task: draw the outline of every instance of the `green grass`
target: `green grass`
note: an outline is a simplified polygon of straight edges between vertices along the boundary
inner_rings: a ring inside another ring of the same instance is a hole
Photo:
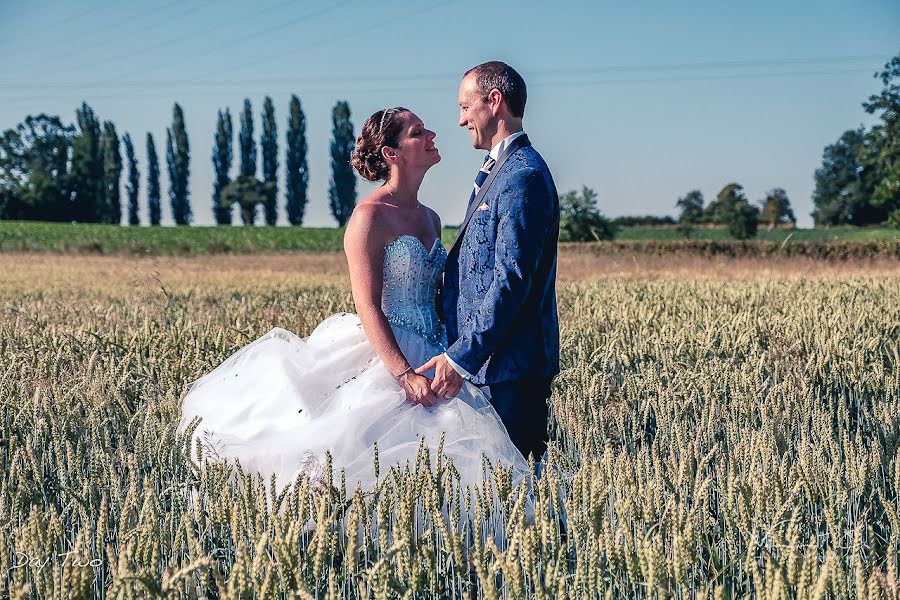
[[[239,227],[196,226],[192,227],[131,227],[97,224],[78,224],[16,221],[0,222],[0,251],[44,251],[64,253],[183,255],[271,252],[335,252],[343,249],[343,228]],[[444,228],[441,241],[449,245],[455,237],[457,228]]]
[[[110,225],[26,222],[0,222],[0,251],[40,251],[82,253],[171,254],[175,255],[198,254],[272,252],[312,252],[335,251],[342,249],[342,230],[334,228],[203,227],[126,227]]]
[[[126,227],[109,225],[0,221],[0,251],[28,251],[68,253],[151,255],[196,255],[229,253],[324,252],[340,251],[342,247],[343,228],[233,227]],[[900,240],[900,231],[883,228],[841,228],[761,231],[756,240],[780,242],[789,236],[792,242],[812,242]],[[674,228],[630,227],[619,230],[616,241],[683,240],[683,236]],[[691,240],[727,241],[731,239],[725,229],[695,229]],[[444,228],[442,239],[447,246],[454,240],[457,228]]]

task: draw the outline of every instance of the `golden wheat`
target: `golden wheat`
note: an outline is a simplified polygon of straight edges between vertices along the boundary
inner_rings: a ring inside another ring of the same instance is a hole
[[[0,287],[0,462],[0,597],[83,598],[402,598],[482,597],[895,598],[900,594],[900,460],[900,277],[889,271],[733,278],[647,275],[568,281],[559,291],[564,370],[553,386],[550,465],[531,491],[512,485],[509,471],[487,464],[483,484],[461,490],[451,463],[424,444],[414,465],[373,464],[380,487],[364,494],[336,474],[337,486],[314,485],[302,478],[278,495],[271,479],[214,465],[200,472],[188,457],[201,451],[174,434],[184,385],[275,324],[306,336],[325,315],[352,308],[348,287],[335,272],[298,274],[282,282],[274,266],[256,280],[252,271],[163,273],[124,281],[114,268],[110,280],[95,277],[97,259],[81,271],[75,260],[47,257],[44,272],[66,272],[51,285],[34,282],[21,265],[9,265],[14,276]]]

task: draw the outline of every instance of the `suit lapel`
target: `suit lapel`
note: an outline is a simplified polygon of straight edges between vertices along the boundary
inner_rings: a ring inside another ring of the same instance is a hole
[[[531,145],[526,133],[513,140],[504,150],[500,155],[490,173],[473,201],[469,207],[464,219],[460,226],[456,237],[450,249],[451,253],[457,247],[461,240],[465,229],[500,170],[511,155],[520,149]]]

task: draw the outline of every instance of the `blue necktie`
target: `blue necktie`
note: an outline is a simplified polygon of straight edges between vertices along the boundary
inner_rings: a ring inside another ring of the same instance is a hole
[[[478,172],[475,179],[472,193],[469,200],[469,210],[471,206],[494,165],[496,161],[488,154],[484,159],[483,165]]]

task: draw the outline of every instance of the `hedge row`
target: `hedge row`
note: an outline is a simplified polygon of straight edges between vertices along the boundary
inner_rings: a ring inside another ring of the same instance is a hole
[[[697,256],[719,256],[736,258],[801,257],[830,260],[877,258],[900,259],[900,241],[894,240],[860,242],[840,241],[803,241],[783,243],[751,240],[746,241],[682,240],[644,240],[640,241],[614,241],[583,243],[561,243],[561,249],[572,252],[588,252],[598,254],[635,254]]]

